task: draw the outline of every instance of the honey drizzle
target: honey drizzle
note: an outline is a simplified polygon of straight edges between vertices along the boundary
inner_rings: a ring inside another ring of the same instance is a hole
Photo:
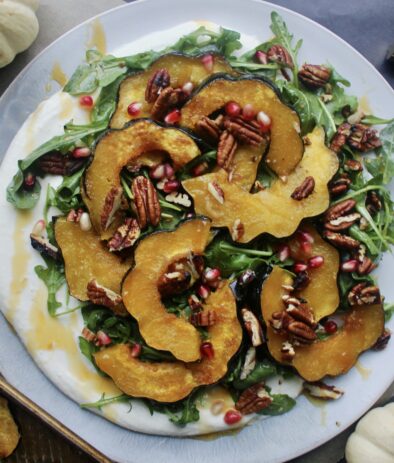
[[[52,68],[50,79],[57,82],[61,87],[64,87],[68,80],[67,76],[66,75],[62,69],[60,64],[57,62],[55,62]]]
[[[106,37],[104,29],[99,19],[95,19],[91,24],[91,35],[89,39],[86,44],[87,49],[95,48],[104,55],[107,51]]]

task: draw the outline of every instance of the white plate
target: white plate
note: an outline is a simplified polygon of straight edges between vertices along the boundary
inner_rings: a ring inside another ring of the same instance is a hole
[[[38,370],[7,324],[0,324],[0,369],[10,382],[84,438],[115,460],[125,462],[133,461],[146,462],[161,461],[190,462],[211,461],[270,462],[283,461],[305,452],[325,442],[356,420],[384,391],[394,379],[394,368],[391,361],[394,350],[393,342],[382,354],[368,353],[362,356],[361,363],[370,373],[367,378],[362,369],[356,369],[334,382],[347,391],[344,398],[323,408],[316,408],[302,397],[295,409],[287,415],[254,424],[235,436],[206,441],[147,436],[124,430],[88,412],[83,411],[58,391]],[[138,49],[145,49],[153,45],[162,46],[167,39],[169,43],[174,39],[159,32],[190,20],[201,21],[209,20],[262,41],[270,37],[270,13],[274,8],[283,16],[295,37],[305,39],[299,60],[319,63],[326,60],[352,82],[351,92],[359,96],[367,97],[374,112],[383,117],[391,117],[394,104],[394,95],[389,86],[371,65],[346,43],[322,27],[299,15],[276,6],[251,0],[190,0],[186,3],[179,0],[151,0],[132,3],[101,15],[100,21],[104,28],[109,52],[117,54],[134,51],[137,45],[129,46],[138,39]],[[59,62],[69,76],[84,57],[86,37],[92,25],[87,22],[68,33],[45,50],[14,82],[0,101],[0,152],[4,152],[26,117],[46,96],[45,87],[55,62]],[[0,254],[2,263],[0,301],[3,308],[11,304],[6,294],[9,288],[13,250],[10,237],[19,233],[23,237],[28,234],[30,225],[22,227],[33,219],[15,221],[15,215],[2,196],[0,201],[0,237],[3,245]],[[379,271],[380,284],[388,300],[394,300],[394,290],[389,284],[389,274],[393,267],[393,259],[386,257]],[[14,158],[8,156],[1,169],[2,185],[14,174],[17,151],[22,152],[24,148],[14,142]],[[28,282],[19,302],[25,304],[39,286],[36,279],[31,278],[32,259],[29,265]],[[69,378],[65,369],[50,378],[60,385],[68,384]],[[20,326],[26,330],[32,321],[26,319]],[[45,357],[39,362],[45,370]],[[140,37],[155,32],[149,39]],[[19,248],[20,260],[24,258],[23,251]],[[45,139],[49,135],[44,132],[40,135]]]

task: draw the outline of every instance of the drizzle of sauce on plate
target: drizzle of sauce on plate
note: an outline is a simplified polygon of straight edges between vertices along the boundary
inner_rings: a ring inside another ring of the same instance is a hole
[[[358,372],[362,378],[363,380],[367,380],[372,372],[372,370],[364,367],[360,362],[361,361],[357,361],[355,365],[355,368]]]
[[[62,87],[64,87],[68,80],[67,76],[66,75],[62,69],[60,64],[57,62],[55,62],[52,68],[51,74],[50,76],[51,80],[55,81]]]
[[[310,395],[306,393],[304,393],[305,398],[315,407],[320,409],[320,422],[321,426],[325,427],[327,424],[327,410],[326,405],[327,405],[326,401],[313,397]]]
[[[86,44],[87,49],[96,48],[100,53],[105,54],[107,49],[106,38],[105,32],[103,27],[99,19],[95,19],[91,24],[91,35],[89,39]]]

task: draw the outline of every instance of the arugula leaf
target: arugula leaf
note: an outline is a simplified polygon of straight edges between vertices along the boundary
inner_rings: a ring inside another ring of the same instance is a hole
[[[123,394],[116,396],[105,398],[105,393],[103,393],[101,397],[98,401],[89,403],[84,403],[80,404],[81,409],[82,408],[95,408],[99,410],[101,410],[103,406],[119,402],[128,402],[130,406],[130,410],[132,406],[131,402],[133,398],[125,394]]]
[[[392,119],[386,119],[382,118],[372,115],[367,115],[362,118],[361,123],[368,125],[379,125],[390,124],[394,122],[394,118]]]
[[[264,415],[277,416],[286,413],[292,409],[296,405],[296,401],[288,395],[284,394],[274,394],[270,397],[272,397],[273,401],[270,406],[257,413]]]
[[[385,322],[387,322],[391,319],[394,314],[394,304],[390,304],[386,303],[384,304]]]
[[[97,100],[91,113],[91,118],[92,122],[108,122],[112,115],[115,110],[117,102],[117,95],[120,83],[124,77],[120,77],[114,81],[110,84],[106,86],[101,89],[100,94]]]
[[[196,405],[196,395],[190,395],[186,400],[182,401],[182,405],[175,408],[180,408],[180,410],[173,411],[170,407],[165,407],[164,411],[169,417],[170,421],[178,426],[183,427],[189,423],[195,422],[199,420],[200,416],[199,411]]]
[[[294,47],[292,46],[293,36],[288,30],[286,24],[278,13],[274,11],[271,14],[271,25],[270,27],[275,36],[278,43],[284,47],[288,51],[292,58],[294,64],[293,75],[293,82],[296,88],[298,85],[298,71],[297,58],[298,52],[302,44],[302,39],[297,41]]]
[[[51,151],[61,151],[68,148],[85,137],[103,131],[106,127],[106,123],[98,122],[89,125],[83,126],[68,124],[66,127],[66,132],[62,135],[56,136],[41,145],[31,152],[25,159],[18,161],[18,169],[7,189],[7,201],[14,205],[17,209],[29,209],[34,207],[38,201],[41,188],[38,182],[36,182],[37,187],[32,190],[23,190],[24,173],[42,156]]]
[[[340,83],[346,87],[350,87],[351,84],[350,83],[348,80],[338,73],[334,67],[330,65],[327,66],[331,69],[331,74],[329,82],[334,85]]]
[[[39,265],[34,268],[35,272],[39,278],[43,281],[46,286],[48,291],[47,306],[48,311],[51,316],[56,316],[56,310],[62,306],[62,305],[56,298],[57,293],[61,287],[65,284],[66,281],[64,273],[64,266],[54,260],[49,258],[43,257],[46,264],[46,267]]]
[[[233,382],[233,387],[237,389],[245,389],[255,384],[260,382],[269,377],[277,373],[277,369],[276,366],[267,360],[257,363],[255,367],[251,373],[244,379],[238,379]]]
[[[327,109],[331,115],[336,125],[339,125],[345,121],[345,118],[342,113],[343,108],[348,107],[350,112],[353,113],[357,110],[358,105],[358,101],[356,97],[351,95],[346,95],[344,88],[337,85],[334,85],[332,91],[332,100],[327,103],[326,106]]]
[[[273,256],[273,250],[269,247],[265,250],[261,250],[249,248],[236,247],[223,240],[220,236],[211,243],[205,252],[205,256],[209,266],[219,266],[224,277],[227,277],[233,274],[237,274],[247,269],[252,269],[265,262],[270,261],[269,258]]]
[[[394,122],[392,122],[383,129],[380,133],[380,138],[382,145],[380,149],[379,148],[379,153],[375,160],[370,159],[365,163],[369,172],[375,177],[379,174],[382,175],[382,184],[386,185],[391,181],[394,176],[394,161],[392,157],[394,153]]]

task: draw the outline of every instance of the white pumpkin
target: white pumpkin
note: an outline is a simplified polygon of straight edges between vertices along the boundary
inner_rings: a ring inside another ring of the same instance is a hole
[[[5,66],[14,60],[16,54],[25,50],[30,46],[37,36],[39,29],[39,24],[35,12],[38,7],[39,0],[0,0],[0,68]]]
[[[394,403],[390,403],[384,407],[375,408],[365,415],[358,423],[355,430],[350,436],[347,442],[345,454],[348,463],[394,463]]]

